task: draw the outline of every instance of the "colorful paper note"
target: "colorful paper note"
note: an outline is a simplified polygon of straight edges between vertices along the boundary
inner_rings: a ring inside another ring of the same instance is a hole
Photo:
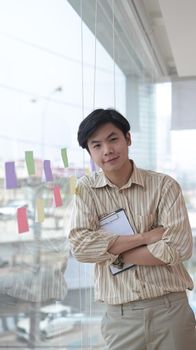
[[[36,203],[36,221],[40,223],[42,223],[43,222],[45,218],[44,209],[44,200],[41,198],[37,198]]]
[[[89,168],[85,168],[85,175],[89,176],[90,174],[90,169]]]
[[[62,149],[61,150],[61,154],[65,169],[67,166],[68,168],[68,163],[67,150],[68,149],[64,148]]]
[[[70,179],[70,190],[71,194],[75,194],[77,180],[76,176],[71,176]]]
[[[25,207],[20,207],[22,208],[17,208],[17,215],[18,231],[19,233],[23,233],[29,231],[29,228],[27,216],[27,208]]]
[[[92,159],[91,157],[90,162],[91,170],[92,172],[96,170],[95,164],[93,160]]]
[[[6,184],[6,188],[9,189],[17,188],[18,187],[17,185],[17,181],[15,167],[15,163],[13,162],[6,162],[5,165],[5,172]]]
[[[34,175],[35,175],[35,166],[33,154],[33,151],[25,151],[25,159],[28,172],[28,174],[29,176]]]
[[[50,160],[44,160],[44,169],[46,180],[47,181],[53,181],[53,176],[51,168]]]
[[[54,198],[55,206],[57,207],[62,206],[62,200],[61,195],[60,188],[59,186],[55,186],[53,192],[54,190]]]

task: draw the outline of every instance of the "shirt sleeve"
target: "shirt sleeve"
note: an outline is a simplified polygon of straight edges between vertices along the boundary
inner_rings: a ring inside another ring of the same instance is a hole
[[[82,183],[79,183],[76,189],[76,193],[74,197],[73,209],[71,221],[71,228],[68,236],[69,238],[72,253],[78,261],[88,263],[100,263],[104,262],[109,265],[118,257],[107,252],[109,245],[115,241],[119,237],[111,233],[105,233],[103,230],[99,229],[99,219],[97,214],[96,207],[93,197],[91,194],[92,189]]]
[[[167,177],[163,186],[161,196],[160,202],[158,208],[158,220],[159,224],[163,226],[166,230],[161,240],[157,242],[147,246],[150,253],[157,258],[169,265],[174,265],[179,263],[190,258],[192,254],[192,233],[189,221],[188,215],[183,196],[181,189],[179,185],[173,178]]]

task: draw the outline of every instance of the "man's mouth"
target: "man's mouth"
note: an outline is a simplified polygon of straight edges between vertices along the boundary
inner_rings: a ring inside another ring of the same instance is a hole
[[[105,161],[103,162],[105,163],[109,163],[118,159],[120,157],[114,157]]]

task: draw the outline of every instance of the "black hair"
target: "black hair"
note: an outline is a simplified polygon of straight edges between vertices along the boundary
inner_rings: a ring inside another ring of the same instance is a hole
[[[87,143],[90,136],[96,131],[98,127],[106,123],[110,123],[114,124],[117,128],[121,130],[125,136],[130,130],[130,125],[127,119],[117,111],[114,109],[109,109],[96,109],[92,112],[83,120],[79,126],[78,133],[78,142],[81,147],[84,148],[88,149]]]

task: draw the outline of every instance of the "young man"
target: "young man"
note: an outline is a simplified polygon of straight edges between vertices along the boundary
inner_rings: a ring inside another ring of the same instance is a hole
[[[186,290],[193,290],[193,282],[182,263],[192,255],[192,234],[181,190],[177,182],[169,176],[151,171],[137,168],[135,164],[128,156],[128,148],[131,144],[130,127],[129,122],[119,113],[112,109],[97,109],[84,119],[79,127],[78,136],[79,145],[87,150],[95,163],[101,170],[79,180],[76,191],[71,230],[69,237],[74,256],[81,262],[95,263],[95,299],[107,303],[107,311],[102,322],[102,332],[108,350],[195,350],[196,346],[195,323],[194,315],[187,301]],[[135,234],[128,236],[115,235],[110,232],[104,232],[100,227],[99,222],[102,217],[120,208],[124,209],[132,226],[135,230]],[[110,264],[120,262],[119,267],[126,263],[136,264],[135,267],[114,275],[110,271]]]

